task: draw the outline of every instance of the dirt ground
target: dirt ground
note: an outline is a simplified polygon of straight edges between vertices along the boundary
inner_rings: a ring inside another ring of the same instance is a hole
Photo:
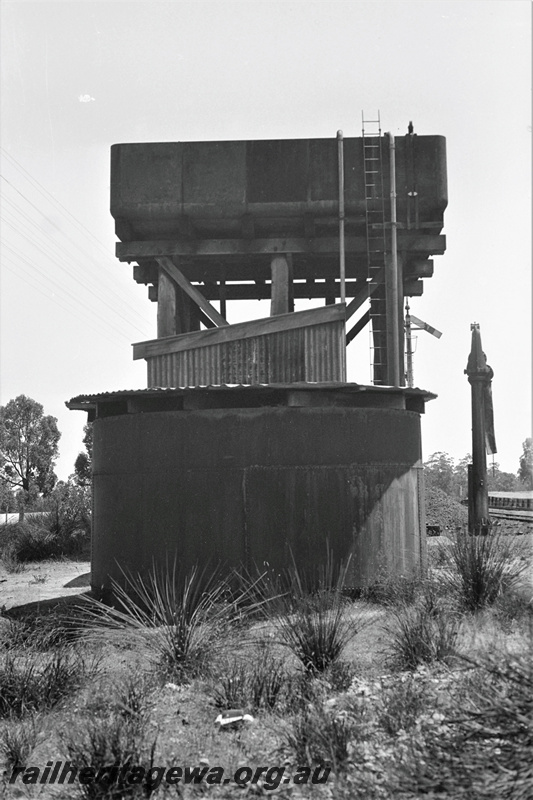
[[[123,727],[126,697],[139,702],[147,723],[134,744],[147,760],[153,746],[157,765],[221,765],[228,775],[248,764],[256,767],[279,763],[292,772],[299,758],[289,741],[302,742],[312,728],[299,728],[302,712],[290,706],[272,710],[247,707],[251,701],[221,704],[228,695],[222,690],[241,674],[236,665],[259,671],[267,654],[284,661],[284,668],[294,677],[298,666],[293,655],[277,641],[275,624],[269,619],[246,627],[239,625],[222,640],[213,660],[213,668],[181,684],[160,671],[161,655],[154,632],[86,631],[76,641],[84,663],[90,665],[94,656],[98,671],[56,705],[37,714],[36,736],[29,763],[39,766],[67,758],[67,741],[79,758],[100,757],[88,748],[87,730],[112,730],[104,726],[117,718]],[[183,786],[179,796],[189,800],[207,795],[226,800],[239,796],[274,796],[291,800],[369,797],[395,797],[375,782],[386,780],[393,787],[401,778],[416,788],[401,794],[407,800],[427,793],[420,767],[436,757],[434,750],[424,749],[426,731],[448,735],[447,715],[455,720],[458,715],[454,697],[463,698],[470,684],[463,683],[464,667],[451,670],[439,663],[418,669],[415,683],[403,672],[391,673],[391,614],[388,608],[355,601],[349,612],[359,618],[359,634],[346,647],[343,658],[353,671],[351,683],[342,689],[326,683],[313,701],[320,725],[332,719],[340,721],[334,731],[352,730],[348,743],[349,765],[327,785],[303,787],[281,785],[272,793],[255,784],[242,789],[235,786]],[[89,561],[59,560],[25,564],[22,571],[8,573],[0,564],[0,627],[13,624],[10,617],[39,622],[63,598],[61,605],[77,604],[90,585]],[[459,651],[479,660],[499,652],[503,665],[510,656],[522,657],[531,643],[527,619],[503,621],[491,610],[475,615],[464,615],[458,641]],[[69,800],[79,795],[79,786],[2,786],[2,754],[0,746],[0,797]],[[242,707],[253,714],[252,724],[235,730],[222,730],[215,722],[221,709]],[[411,714],[413,721],[410,729],[388,734],[380,721],[383,708],[387,708],[387,720],[397,713]],[[30,730],[31,718],[0,720],[0,736]],[[531,534],[512,537],[519,548],[517,557],[531,564]],[[32,650],[30,641],[16,656],[40,663],[51,656],[40,649]],[[490,756],[478,749],[476,780],[481,781]],[[427,540],[430,551],[451,544],[453,535]],[[160,789],[160,798],[177,798],[175,785]],[[460,796],[453,785],[449,792],[442,790],[443,800],[456,800]],[[411,711],[408,690],[420,704]],[[298,684],[286,684],[297,697]],[[396,705],[383,705],[383,695]],[[10,612],[2,616],[2,605]]]
[[[21,572],[9,574],[0,560],[0,611],[53,599],[78,595],[88,591],[90,587],[90,562],[60,559],[24,564]],[[529,600],[533,600],[533,565],[531,558],[533,551],[533,532],[517,539],[529,564],[529,568],[522,577],[522,592]],[[452,543],[446,536],[427,539],[429,549]]]
[[[22,565],[22,571],[9,574],[0,560],[0,611],[11,609],[31,603],[40,603],[44,601],[81,594],[89,589],[90,583],[90,562],[60,559],[26,564]]]
[[[86,560],[57,559],[20,565],[22,571],[13,573],[8,572],[0,559],[0,612],[30,604],[77,595],[87,592],[90,587],[90,562]],[[521,592],[528,601],[533,601],[533,525],[521,523],[519,531],[511,522],[501,526],[502,532],[509,534],[520,533],[515,540],[522,557],[529,565],[521,580]],[[428,550],[451,544],[451,540],[445,536],[428,538]]]

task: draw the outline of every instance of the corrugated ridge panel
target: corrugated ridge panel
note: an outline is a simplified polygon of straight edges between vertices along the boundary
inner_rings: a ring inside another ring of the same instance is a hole
[[[148,373],[148,387],[188,387],[229,384],[244,384],[251,385],[279,383],[346,381],[345,348],[345,325],[343,320],[331,322],[232,341],[176,352],[147,357]]]
[[[345,352],[345,339],[344,322],[313,326],[305,329],[305,366],[306,380],[311,382],[334,381],[346,381]]]

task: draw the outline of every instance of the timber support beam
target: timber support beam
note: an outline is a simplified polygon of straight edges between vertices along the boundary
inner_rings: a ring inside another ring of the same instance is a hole
[[[140,241],[118,242],[116,246],[116,255],[120,261],[135,261],[140,258],[149,258],[181,256],[193,257],[198,256],[245,256],[267,254],[301,253],[311,255],[339,254],[339,242],[337,237],[296,238],[285,238],[255,239],[207,239],[172,241]],[[416,235],[398,232],[398,249],[409,254],[429,254],[438,255],[445,253],[446,241],[445,235]],[[366,254],[367,245],[366,237],[347,236],[345,240],[345,249],[347,253],[355,253]]]

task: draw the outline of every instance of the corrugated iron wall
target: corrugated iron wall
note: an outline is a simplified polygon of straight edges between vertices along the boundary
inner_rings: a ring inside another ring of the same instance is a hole
[[[350,580],[354,586],[365,586],[379,579],[383,572],[408,574],[425,563],[419,414],[410,411],[379,408],[345,408],[263,407],[259,408],[135,413],[98,418],[94,422],[94,499],[92,577],[94,589],[109,588],[110,578],[121,579],[121,569],[144,574],[155,564],[163,565],[175,556],[182,567],[224,564],[229,568],[264,566],[266,561],[273,570],[284,570],[293,554],[301,568],[308,569],[325,557],[327,542],[336,558],[352,557]]]
[[[148,387],[187,387],[229,384],[259,384],[301,382],[344,382],[346,377],[345,327],[344,320],[330,322],[212,345],[206,345],[183,351],[147,357]]]

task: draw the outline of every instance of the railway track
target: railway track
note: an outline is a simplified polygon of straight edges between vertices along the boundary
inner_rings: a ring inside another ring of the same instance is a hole
[[[520,522],[533,522],[533,492],[529,491],[521,492],[489,492],[488,498],[489,508],[489,516],[494,519],[499,519]]]
[[[493,519],[502,519],[520,522],[528,522],[533,523],[533,510],[521,509],[501,509],[489,508],[489,516]]]

